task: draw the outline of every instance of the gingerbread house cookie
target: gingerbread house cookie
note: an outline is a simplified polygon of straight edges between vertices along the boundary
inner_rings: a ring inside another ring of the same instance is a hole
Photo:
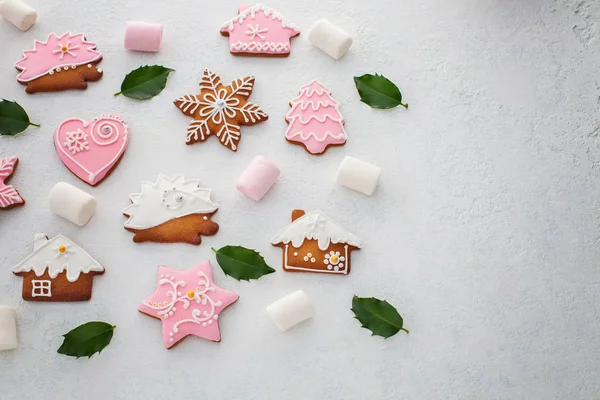
[[[291,49],[290,38],[300,35],[300,29],[292,22],[283,17],[280,13],[262,4],[258,4],[251,7],[244,5],[239,8],[239,15],[224,23],[220,31],[223,36],[228,36],[230,51],[233,55],[265,56],[284,57],[288,56]]]
[[[96,44],[87,41],[82,33],[73,35],[69,31],[61,36],[51,33],[45,42],[35,41],[33,49],[25,51],[22,58],[15,65],[20,72],[16,80],[26,86],[26,93],[62,91],[72,89],[86,89],[89,81],[98,81],[103,75],[103,71],[96,66],[102,59],[102,54],[96,50]]]
[[[315,210],[307,214],[302,210],[293,210],[292,215],[292,223],[283,229],[271,242],[273,246],[281,247],[283,251],[283,270],[290,272],[309,272],[347,275],[350,271],[351,263],[351,251],[362,248],[362,240],[319,210]]]
[[[34,239],[34,252],[13,268],[13,273],[23,277],[23,283],[22,296],[24,300],[31,301],[60,302],[85,301],[90,299],[92,295],[93,280],[95,275],[103,274],[106,269],[101,265],[79,246],[63,235],[59,235],[51,239],[43,234],[37,234]]]

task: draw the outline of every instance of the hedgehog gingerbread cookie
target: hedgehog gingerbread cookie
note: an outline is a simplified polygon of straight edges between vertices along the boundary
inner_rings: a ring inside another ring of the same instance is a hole
[[[160,175],[155,183],[147,182],[142,182],[142,189],[141,193],[130,194],[132,204],[123,210],[124,215],[129,217],[124,225],[125,229],[134,233],[133,242],[147,242],[172,243],[179,242],[200,245],[202,241],[201,236],[213,236],[219,231],[219,225],[211,220],[212,216],[218,209],[218,205],[210,199],[210,189],[201,188],[198,181],[193,179],[187,180],[181,175],[170,178],[164,175]]]
[[[20,72],[16,80],[26,86],[26,92],[31,94],[38,92],[51,92],[75,89],[83,90],[88,87],[87,81],[98,81],[103,75],[103,71],[96,66],[102,59],[102,54],[96,50],[96,44],[85,40],[84,33],[74,34],[68,32],[60,36],[51,33],[46,42],[35,41],[33,49],[25,51],[22,58],[15,65]]]

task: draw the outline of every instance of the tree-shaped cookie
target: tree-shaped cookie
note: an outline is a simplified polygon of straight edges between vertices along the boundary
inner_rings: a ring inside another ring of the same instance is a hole
[[[6,182],[15,170],[18,163],[18,158],[14,156],[6,158],[0,158],[0,210],[4,210],[25,204],[25,201],[14,187],[6,184]]]
[[[300,88],[299,95],[290,102],[291,109],[287,114],[285,118],[289,126],[286,133],[286,140],[291,143],[304,146],[309,153],[317,155],[324,153],[329,146],[340,146],[345,144],[347,137],[344,127],[344,121],[338,107],[338,103],[332,98],[329,90],[318,81],[314,81]]]
[[[210,71],[205,69],[200,85],[200,93],[196,95],[186,95],[176,99],[174,103],[184,115],[192,116],[193,120],[187,130],[186,145],[204,141],[212,134],[218,137],[222,145],[233,151],[237,151],[241,136],[240,125],[251,125],[268,120],[268,116],[259,106],[248,102],[248,97],[252,94],[255,78],[250,76],[232,81],[229,85],[223,85],[219,76]]]

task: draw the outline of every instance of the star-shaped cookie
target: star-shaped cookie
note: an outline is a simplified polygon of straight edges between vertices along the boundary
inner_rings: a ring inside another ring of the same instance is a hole
[[[158,285],[156,291],[141,304],[138,310],[143,313],[161,320],[162,324],[164,346],[169,349],[189,335],[194,335],[217,342],[221,341],[218,320],[221,312],[240,298],[237,294],[216,286],[213,281],[210,261],[205,261],[186,271],[178,271],[165,266],[160,266],[158,270]]]
[[[233,151],[237,151],[241,136],[240,125],[251,125],[268,120],[268,116],[259,106],[248,102],[248,98],[252,92],[255,80],[254,75],[232,81],[229,85],[223,85],[219,76],[210,71],[205,69],[200,85],[200,93],[196,95],[185,95],[173,101],[183,114],[194,117],[187,131],[186,144],[191,144],[204,141],[212,134],[218,137],[222,145]]]

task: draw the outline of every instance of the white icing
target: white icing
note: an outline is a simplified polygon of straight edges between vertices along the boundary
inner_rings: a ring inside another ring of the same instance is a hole
[[[284,17],[278,12],[269,7],[259,3],[254,6],[250,7],[243,11],[233,18],[229,20],[223,24],[221,29],[228,29],[231,33],[235,28],[235,24],[243,25],[245,19],[249,18],[254,20],[256,13],[261,12],[267,17],[270,17],[274,20],[280,21],[283,28],[287,28],[291,29],[297,33],[300,33],[300,29],[292,22]]]
[[[218,210],[218,205],[210,200],[210,189],[200,188],[198,180],[187,180],[181,175],[171,178],[160,174],[156,183],[142,182],[142,193],[135,193],[129,196],[133,204],[124,209],[123,213],[129,217],[123,226],[133,229],[148,229],[162,224],[173,219],[193,214],[207,214]],[[182,196],[183,201],[177,202],[175,196]],[[171,208],[172,203],[177,205]]]
[[[236,51],[254,52],[258,52],[270,50],[270,51],[277,52],[286,53],[290,51],[290,47],[289,43],[279,42],[265,42],[261,43],[259,42],[253,41],[249,43],[238,41],[230,45],[230,49]]]
[[[81,130],[77,130],[76,132],[67,132],[64,144],[65,147],[74,154],[85,150],[89,150],[87,139],[87,135]]]
[[[36,276],[42,276],[47,270],[50,278],[54,279],[61,273],[66,271],[66,277],[69,282],[74,282],[78,280],[81,273],[86,274],[92,272],[104,272],[105,269],[100,264],[81,248],[63,235],[59,235],[51,239],[46,239],[45,244],[40,236],[36,235],[34,242],[34,252],[23,260],[13,268],[13,273],[26,273],[34,270]],[[64,246],[71,251],[67,257],[56,257],[59,246]]]
[[[266,36],[263,35],[263,33],[267,33],[268,29],[267,28],[263,28],[261,29],[259,23],[254,26],[250,24],[248,24],[248,30],[244,32],[247,35],[252,37],[250,38],[254,41],[257,36],[262,40],[266,40]]]
[[[31,297],[52,297],[51,286],[51,280],[31,280],[32,286],[32,290]]]
[[[344,243],[359,248],[363,247],[361,239],[344,228],[342,226],[319,210],[315,210],[299,218],[287,226],[273,238],[272,244],[276,245],[282,243],[287,245],[291,242],[293,247],[297,248],[301,247],[305,239],[313,240],[318,240],[318,247],[323,251],[327,250],[330,244]]]

